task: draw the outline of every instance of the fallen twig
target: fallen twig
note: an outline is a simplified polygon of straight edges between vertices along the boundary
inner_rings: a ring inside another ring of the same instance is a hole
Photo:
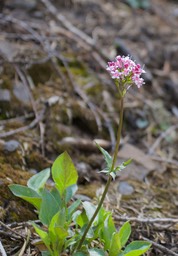
[[[3,221],[0,221],[0,225],[5,228],[5,229],[9,231],[13,234],[14,234],[22,239],[26,239],[24,238],[26,237],[20,234],[10,227],[2,222]],[[16,238],[17,240],[17,237]]]
[[[10,131],[6,132],[0,134],[0,138],[3,138],[11,136],[18,133],[23,132],[30,129],[34,128],[39,122],[40,121],[43,119],[45,110],[42,110],[37,119],[36,117],[29,125],[18,128]]]
[[[10,232],[0,230],[0,236],[7,237],[9,239],[13,239],[22,241],[22,237],[18,236],[20,235],[16,236],[18,235],[11,233],[13,232],[8,231]]]
[[[0,125],[5,125],[10,123],[14,123],[14,122],[18,121],[22,122],[25,121],[30,118],[34,117],[34,113],[31,113],[27,114],[23,116],[18,116],[16,117],[3,120],[0,120]]]
[[[153,223],[178,223],[178,219],[170,218],[143,218],[131,217],[127,217],[115,216],[115,220],[125,221],[129,221],[143,223],[148,223],[146,224]]]
[[[153,246],[154,247],[160,250],[164,253],[166,253],[166,256],[170,255],[177,256],[178,256],[178,254],[167,248],[157,243],[142,236],[142,240],[143,239],[146,241],[150,242]]]

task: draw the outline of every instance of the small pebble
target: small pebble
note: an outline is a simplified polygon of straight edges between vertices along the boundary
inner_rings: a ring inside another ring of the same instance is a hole
[[[19,142],[15,140],[12,140],[5,142],[4,147],[4,151],[13,152],[18,149],[20,144],[19,143]]]
[[[118,186],[118,190],[120,194],[125,195],[130,195],[134,192],[134,188],[129,184],[125,181],[122,181]]]
[[[16,97],[20,102],[24,103],[28,103],[30,102],[30,98],[28,90],[26,88],[23,84],[24,83],[19,82],[15,84],[14,87],[13,92]]]

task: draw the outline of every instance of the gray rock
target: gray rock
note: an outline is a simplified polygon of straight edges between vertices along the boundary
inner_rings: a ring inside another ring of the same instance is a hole
[[[24,83],[19,82],[15,84],[13,90],[13,92],[17,99],[23,103],[28,103],[26,104],[30,103],[30,99],[29,94],[26,88],[23,84]]]
[[[129,184],[125,181],[122,181],[118,186],[118,192],[123,195],[130,195],[134,192],[134,188]]]
[[[10,102],[11,98],[9,90],[5,89],[0,89],[0,102]]]
[[[10,141],[5,142],[4,147],[4,151],[12,152],[16,151],[19,147],[20,145],[18,141],[14,140],[10,140]]]

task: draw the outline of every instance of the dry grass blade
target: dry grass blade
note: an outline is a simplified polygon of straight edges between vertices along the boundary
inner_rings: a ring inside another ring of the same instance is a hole
[[[7,256],[7,255],[3,246],[0,240],[0,252],[2,256]]]
[[[31,233],[29,229],[27,229],[27,238],[26,238],[20,251],[15,255],[13,256],[23,256],[28,245],[30,240],[30,237]]]

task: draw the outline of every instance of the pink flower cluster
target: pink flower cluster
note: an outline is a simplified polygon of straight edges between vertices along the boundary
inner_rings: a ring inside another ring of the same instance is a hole
[[[130,56],[120,56],[120,55],[115,58],[115,61],[108,62],[108,64],[106,68],[106,70],[108,70],[112,78],[122,82],[122,86],[123,84],[127,86],[127,90],[131,85],[135,84],[139,89],[144,83],[144,79],[140,77],[140,75],[146,72],[141,68],[140,64],[137,64],[128,57]]]

